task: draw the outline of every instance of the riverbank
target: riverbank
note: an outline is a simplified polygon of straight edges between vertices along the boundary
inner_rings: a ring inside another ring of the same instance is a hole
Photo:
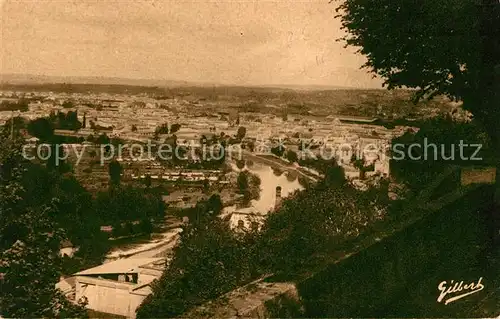
[[[128,258],[151,258],[156,256],[173,248],[179,237],[180,232],[182,232],[182,228],[172,228],[161,234],[161,238],[152,240],[147,242],[136,245],[132,245],[128,248],[124,249],[117,248],[113,249],[106,255],[104,263],[105,263],[119,259]]]

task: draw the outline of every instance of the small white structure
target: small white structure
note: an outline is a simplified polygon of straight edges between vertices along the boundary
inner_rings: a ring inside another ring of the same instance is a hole
[[[104,313],[119,315],[134,319],[136,310],[142,302],[152,291],[150,285],[154,280],[160,278],[165,266],[166,258],[129,258],[127,259],[121,259],[98,266],[75,274],[75,300],[86,299],[88,303],[87,308]]]
[[[40,140],[36,137],[32,137],[26,140],[26,142],[28,142],[30,144],[37,144],[39,141]]]
[[[253,227],[257,227],[259,230],[264,220],[265,220],[267,214],[260,213],[250,206],[249,208],[245,208],[239,209],[231,213],[229,220],[231,229],[238,231],[247,230],[251,229]]]
[[[61,290],[65,297],[72,301],[76,300],[75,299],[75,285],[76,285],[75,281],[75,277],[71,276],[72,277],[66,277],[68,278],[61,277],[59,282],[56,284],[56,288]]]
[[[60,252],[60,256],[63,257],[73,257],[74,253],[78,251],[78,248],[73,245],[70,240],[65,240],[61,242]]]

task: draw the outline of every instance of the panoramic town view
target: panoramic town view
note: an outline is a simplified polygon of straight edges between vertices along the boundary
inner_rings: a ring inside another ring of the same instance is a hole
[[[500,61],[500,4],[496,0],[378,1],[347,0],[273,1],[87,1],[45,0],[40,2],[5,0],[1,5],[0,134],[0,318],[347,318],[497,318],[500,314]]]

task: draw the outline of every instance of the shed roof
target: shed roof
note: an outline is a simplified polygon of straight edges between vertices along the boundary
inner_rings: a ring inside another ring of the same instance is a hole
[[[59,248],[67,248],[74,247],[74,246],[71,241],[66,239],[67,240],[64,240],[62,241],[60,246],[62,246]]]
[[[68,292],[74,289],[76,285],[76,281],[74,276],[73,276],[63,279],[56,284],[56,288],[60,289],[64,293]]]
[[[159,262],[165,260],[164,258],[128,258],[126,259],[121,259],[98,266],[93,268],[87,269],[75,274],[76,275],[88,275],[111,274],[139,273],[139,267],[145,265],[152,263]]]

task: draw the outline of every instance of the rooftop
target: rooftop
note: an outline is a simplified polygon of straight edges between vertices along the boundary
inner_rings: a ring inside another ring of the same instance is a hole
[[[364,122],[369,123],[374,122],[378,119],[376,118],[372,118],[357,116],[337,116],[337,119],[341,121],[347,121]]]
[[[151,264],[159,263],[164,261],[164,258],[129,258],[125,259],[121,259],[111,262],[92,268],[84,270],[74,275],[89,275],[112,274],[137,273],[139,272],[139,267]]]

